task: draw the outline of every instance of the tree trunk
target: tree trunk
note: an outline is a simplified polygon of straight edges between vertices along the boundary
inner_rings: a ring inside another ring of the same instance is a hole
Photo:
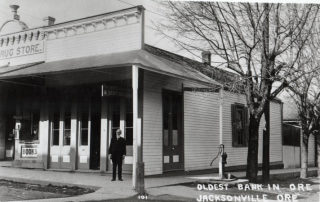
[[[307,134],[303,133],[302,132],[303,137],[302,135],[301,148],[301,165],[300,178],[307,178],[308,161],[308,139],[309,139]]]
[[[257,181],[258,167],[258,148],[259,128],[259,124],[260,120],[259,118],[255,118],[254,116],[250,114],[249,131],[248,151],[247,162],[247,168],[246,175],[250,182],[255,182]]]
[[[317,154],[316,152],[317,157],[317,161],[316,162],[318,169],[318,177],[320,177],[320,134],[316,135],[315,134],[316,139],[316,143],[317,147],[316,146]]]
[[[269,180],[270,176],[270,161],[269,157],[270,149],[270,103],[271,102],[267,101],[265,107],[264,113],[265,117],[265,128],[263,132],[263,156],[262,171],[263,181],[265,182]]]

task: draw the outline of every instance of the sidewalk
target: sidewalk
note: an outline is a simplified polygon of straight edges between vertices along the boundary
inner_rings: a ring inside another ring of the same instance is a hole
[[[75,201],[98,200],[122,198],[132,197],[136,194],[132,187],[132,182],[131,175],[123,175],[124,181],[119,181],[111,182],[111,174],[90,173],[68,172],[46,171],[35,169],[28,169],[5,167],[5,162],[0,162],[0,179],[4,179],[22,182],[41,184],[45,185],[49,184],[58,185],[74,185],[82,187],[90,187],[95,188],[98,190],[89,194],[72,197],[64,198],[41,200],[42,201]],[[179,196],[179,195],[186,196],[186,189],[182,187],[176,186],[174,190],[170,190],[166,186],[195,181],[194,177],[211,177],[217,175],[217,173],[212,174],[180,176],[158,177],[151,177],[145,178],[145,186],[148,193],[155,196],[166,195],[171,194]],[[271,170],[271,176],[298,173],[300,169],[282,169],[280,170]],[[237,177],[244,177],[245,172],[230,172]],[[310,168],[310,170],[317,171],[317,168]]]

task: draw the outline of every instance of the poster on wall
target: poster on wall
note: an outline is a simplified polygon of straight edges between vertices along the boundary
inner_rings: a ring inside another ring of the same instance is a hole
[[[38,157],[38,150],[37,146],[23,145],[21,147],[21,157],[24,158],[34,158]]]

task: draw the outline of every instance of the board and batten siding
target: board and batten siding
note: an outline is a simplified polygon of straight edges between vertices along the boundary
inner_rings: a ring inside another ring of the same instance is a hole
[[[283,145],[283,158],[284,168],[300,168],[301,162],[301,151],[300,146],[295,146]],[[308,143],[308,165],[311,166],[315,166],[315,140],[314,135],[310,135]]]

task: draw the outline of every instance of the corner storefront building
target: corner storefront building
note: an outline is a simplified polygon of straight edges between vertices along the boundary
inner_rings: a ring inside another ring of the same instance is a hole
[[[156,175],[178,170],[188,171],[218,168],[218,162],[210,163],[219,150],[219,145],[224,143],[228,158],[227,167],[237,169],[245,167],[247,152],[246,138],[247,114],[244,95],[222,90],[218,75],[224,71],[213,71],[206,75],[197,70],[205,64],[191,60],[157,48],[144,43],[144,8],[140,6],[66,22],[55,24],[53,17],[47,17],[45,26],[31,29],[21,21],[17,12],[18,6],[11,6],[15,17],[2,25],[0,32],[0,159],[12,160],[12,166],[21,167],[66,170],[99,170],[106,173],[113,168],[107,158],[110,140],[118,128],[122,129],[127,146],[127,156],[124,163],[124,171],[131,174],[138,157],[138,150],[142,151],[141,159],[145,165],[145,175]],[[281,102],[271,102],[271,137],[270,162],[274,165],[282,166]],[[261,135],[264,123],[261,121]],[[208,59],[210,55],[203,54]],[[260,151],[262,141],[260,136]],[[259,159],[260,164],[262,159],[260,154]]]

